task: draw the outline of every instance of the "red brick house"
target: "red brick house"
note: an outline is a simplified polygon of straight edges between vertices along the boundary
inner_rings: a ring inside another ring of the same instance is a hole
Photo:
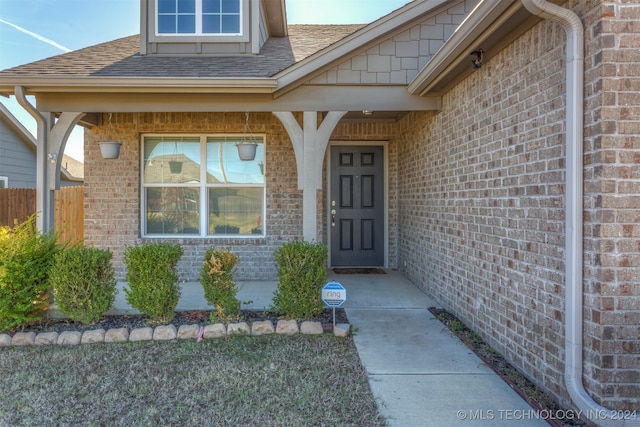
[[[211,8],[201,0],[193,0],[194,10],[177,10],[173,1],[141,0],[141,34],[0,72],[0,92],[17,96],[39,121],[39,159],[63,148],[68,129],[79,122],[85,124],[85,243],[110,249],[122,278],[124,245],[163,240],[181,243],[186,251],[179,267],[182,280],[196,280],[202,254],[211,245],[227,246],[240,255],[239,279],[276,278],[272,252],[287,240],[303,238],[327,243],[330,253],[329,266],[378,266],[399,270],[463,320],[532,379],[568,405],[597,415],[605,425],[638,425],[638,419],[615,420],[617,412],[640,409],[640,109],[639,4],[628,2],[513,0],[496,1],[416,0],[366,26],[287,26],[283,0],[237,0],[230,9]],[[110,140],[122,142],[119,159],[103,159],[98,142]],[[257,143],[254,160],[239,160],[238,142]],[[45,173],[38,202],[45,214],[50,207]],[[27,104],[26,93],[36,95],[38,109]],[[52,225],[44,214],[42,228]]]

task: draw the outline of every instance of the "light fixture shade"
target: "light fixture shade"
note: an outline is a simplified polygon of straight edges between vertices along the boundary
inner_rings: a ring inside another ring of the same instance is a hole
[[[249,142],[242,142],[236,144],[236,145],[240,159],[244,161],[250,161],[254,160],[256,155],[257,143]]]
[[[120,150],[122,142],[110,141],[101,141],[100,146],[101,154],[104,159],[115,159],[119,158]]]

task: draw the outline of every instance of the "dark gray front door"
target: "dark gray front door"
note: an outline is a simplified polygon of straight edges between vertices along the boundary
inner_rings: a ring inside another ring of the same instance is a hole
[[[384,266],[384,183],[383,146],[332,146],[331,151],[331,185],[329,207],[330,212],[329,225],[331,236],[331,266]]]

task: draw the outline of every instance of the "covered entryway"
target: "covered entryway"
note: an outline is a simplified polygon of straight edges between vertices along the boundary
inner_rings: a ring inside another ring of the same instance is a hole
[[[384,151],[382,146],[332,146],[331,153],[329,216],[331,259],[331,266],[349,266],[353,267],[384,266],[385,243],[384,230]]]

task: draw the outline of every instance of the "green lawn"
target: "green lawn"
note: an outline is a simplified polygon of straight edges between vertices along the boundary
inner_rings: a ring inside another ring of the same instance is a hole
[[[313,336],[292,336],[271,335],[258,337],[231,337],[200,342],[191,341],[91,344],[70,347],[50,346],[12,347],[0,349],[0,426],[42,426],[46,425],[155,426],[382,426],[384,422],[378,413],[368,383],[366,373],[359,360],[352,338],[337,338],[331,335]]]

